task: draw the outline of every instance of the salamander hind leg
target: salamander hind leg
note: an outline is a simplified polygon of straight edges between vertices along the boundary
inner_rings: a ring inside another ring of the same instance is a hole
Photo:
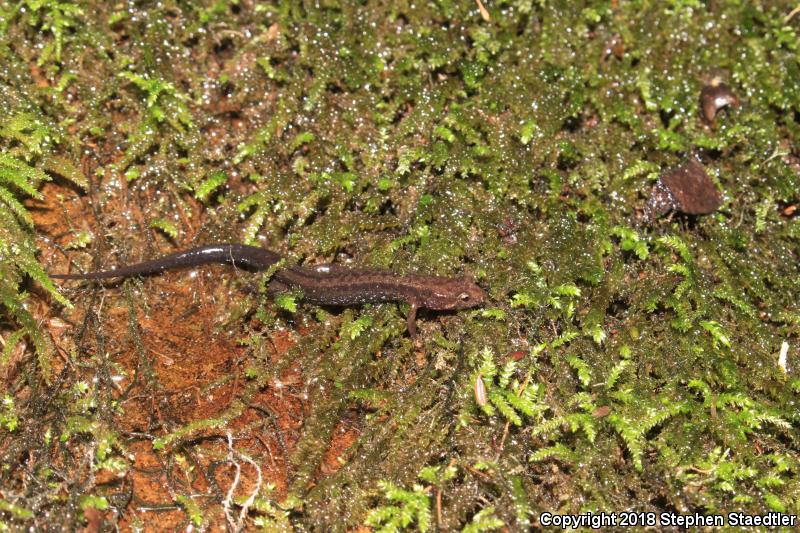
[[[277,279],[274,278],[269,281],[268,286],[268,290],[269,294],[274,296],[277,295],[291,292],[292,290],[289,285],[284,283]]]
[[[410,302],[410,308],[407,319],[407,327],[409,334],[412,339],[416,339],[417,331],[415,321],[418,308],[418,304],[415,302]]]

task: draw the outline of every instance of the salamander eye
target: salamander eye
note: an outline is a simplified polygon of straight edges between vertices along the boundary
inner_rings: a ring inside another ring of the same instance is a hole
[[[467,302],[471,300],[471,296],[469,293],[463,292],[465,293],[460,293],[457,298],[463,302]]]

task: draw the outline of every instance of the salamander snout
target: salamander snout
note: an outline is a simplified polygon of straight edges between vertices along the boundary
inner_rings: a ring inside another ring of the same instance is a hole
[[[488,296],[486,292],[480,287],[470,281],[465,287],[465,290],[458,295],[458,299],[460,302],[459,308],[469,308],[481,305],[485,302]]]
[[[475,307],[482,305],[486,300],[488,296],[485,291],[468,278],[464,278],[457,280],[448,280],[451,281],[440,288],[444,289],[436,295],[435,302],[430,302],[429,307],[436,309],[463,309]]]

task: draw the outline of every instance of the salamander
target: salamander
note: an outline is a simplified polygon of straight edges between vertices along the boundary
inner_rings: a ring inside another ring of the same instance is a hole
[[[305,301],[319,305],[346,306],[389,301],[405,301],[410,307],[407,322],[408,331],[412,338],[416,336],[415,318],[418,308],[438,310],[454,310],[470,308],[482,305],[487,297],[486,292],[467,277],[455,278],[411,274],[399,275],[388,271],[355,269],[333,264],[324,264],[313,266],[286,265],[278,267],[269,285],[270,293],[277,294],[297,289],[301,290]],[[156,259],[122,267],[112,270],[73,274],[50,274],[51,278],[69,280],[100,280],[149,275],[176,268],[191,267],[212,263],[228,263],[248,270],[265,271],[282,261],[281,255],[263,248],[239,244],[211,244],[172,254]]]

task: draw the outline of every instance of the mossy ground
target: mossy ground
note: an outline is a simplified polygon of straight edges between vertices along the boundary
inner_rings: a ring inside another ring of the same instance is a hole
[[[486,15],[471,1],[389,2],[82,2],[0,1],[0,334],[5,395],[0,416],[0,523],[4,527],[167,527],[296,529],[412,528],[525,531],[543,511],[800,512],[799,343],[800,21],[792,2],[670,0],[663,2],[485,1]],[[299,262],[345,261],[398,271],[473,276],[492,296],[487,308],[455,313],[421,312],[417,343],[404,332],[404,305],[325,309],[265,296],[262,277],[219,266],[109,286],[67,285],[60,300],[42,272],[135,262],[194,245],[224,241],[258,243]],[[692,157],[699,157],[725,196],[721,210],[705,218],[674,217],[646,226],[640,214],[656,177]],[[700,118],[699,90],[715,76],[727,81],[742,101],[708,125]],[[484,406],[474,398],[478,380],[487,391]],[[788,370],[777,363],[786,345]]]

